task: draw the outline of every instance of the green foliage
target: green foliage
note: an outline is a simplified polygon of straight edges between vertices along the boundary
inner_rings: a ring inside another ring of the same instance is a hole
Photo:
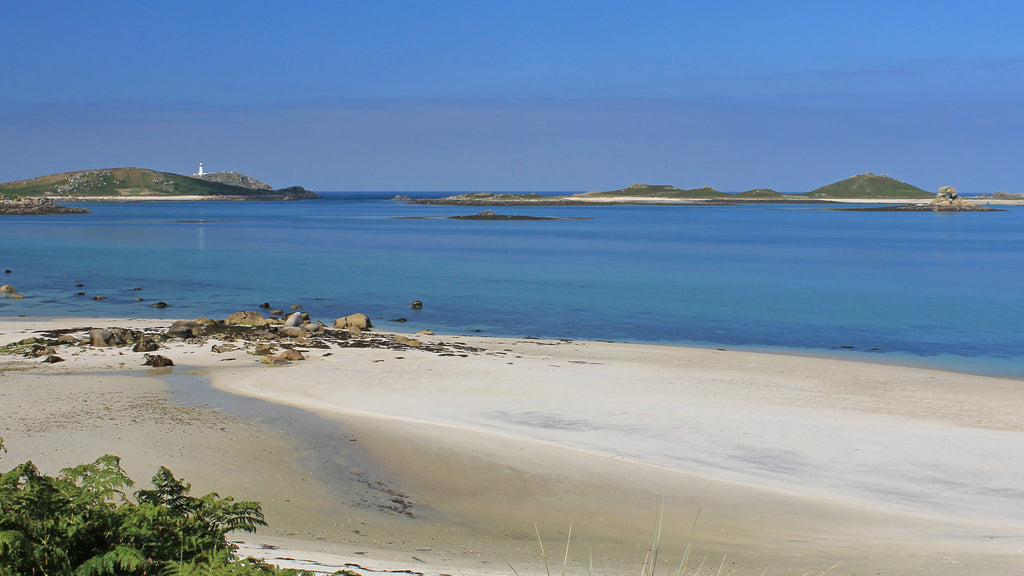
[[[308,573],[283,570],[252,560],[235,561],[235,548],[227,539],[227,533],[237,530],[249,532],[266,525],[259,503],[240,501],[210,493],[197,498],[189,494],[191,486],[162,467],[153,478],[153,489],[136,491],[134,503],[124,492],[134,484],[121,467],[119,457],[106,455],[91,463],[62,470],[57,476],[42,475],[30,460],[0,475],[0,576],[77,576],[174,574],[277,575],[300,576]],[[0,453],[5,450],[0,437]]]

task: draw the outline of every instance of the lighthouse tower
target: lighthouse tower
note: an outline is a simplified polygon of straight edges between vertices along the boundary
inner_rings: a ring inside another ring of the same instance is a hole
[[[204,174],[203,164],[202,161],[199,165],[198,172],[194,175],[197,176],[203,176]]]

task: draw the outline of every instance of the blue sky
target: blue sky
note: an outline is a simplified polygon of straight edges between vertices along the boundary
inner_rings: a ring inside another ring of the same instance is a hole
[[[0,182],[86,168],[133,166],[190,174],[201,160],[208,170],[237,170],[279,187],[298,184],[317,190],[597,190],[641,182],[739,191],[760,186],[799,193],[862,172],[885,173],[930,190],[949,184],[964,192],[1024,191],[1024,167],[1019,152],[1024,130],[1024,4],[1017,2],[745,2],[725,0],[693,2],[493,2],[456,0],[445,2],[54,2],[0,3]]]

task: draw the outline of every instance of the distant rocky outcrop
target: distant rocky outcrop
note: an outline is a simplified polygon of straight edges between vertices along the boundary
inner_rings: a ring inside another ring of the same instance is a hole
[[[554,220],[559,219],[554,217],[529,216],[525,215],[508,215],[498,214],[492,211],[488,210],[476,214],[468,215],[461,215],[449,216],[448,219],[463,220],[477,220],[496,221],[519,220]]]
[[[46,198],[13,198],[9,199],[0,199],[0,215],[44,215],[67,214],[81,214],[88,213],[88,209],[63,206],[55,203],[51,200]]]
[[[943,186],[938,191],[935,198],[932,202],[933,207],[948,207],[957,209],[961,209],[965,206],[965,202],[958,194],[955,188],[951,186]]]
[[[1003,191],[997,191],[990,194],[984,194],[976,196],[977,199],[982,200],[991,200],[1020,201],[1024,201],[1024,193],[1011,193]]]
[[[927,203],[900,204],[876,207],[850,208],[844,209],[850,211],[902,211],[925,212],[929,211],[936,212],[975,212],[1004,211],[979,204],[969,204],[957,193],[956,189],[950,186],[942,186],[932,201]]]
[[[213,182],[255,190],[274,190],[270,185],[249,176],[232,171],[208,173],[200,175],[194,177]]]

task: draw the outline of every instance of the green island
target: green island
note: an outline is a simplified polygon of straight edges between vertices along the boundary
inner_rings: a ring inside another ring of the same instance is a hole
[[[617,190],[588,192],[561,196],[543,196],[536,194],[488,193],[477,192],[432,199],[413,199],[399,196],[396,200],[419,204],[478,206],[639,204],[726,204],[774,202],[783,203],[891,203],[908,204],[922,210],[935,209],[936,194],[888,176],[867,173],[858,175],[799,194],[784,194],[768,188],[757,188],[738,193],[726,193],[706,185],[699,188],[685,189],[669,185],[633,184]],[[966,199],[954,208],[942,206],[941,209],[976,210],[970,206],[992,202],[1007,204],[1024,203],[1024,195],[998,193]]]
[[[50,200],[79,201],[169,199],[184,197],[199,199],[234,200],[290,200],[317,199],[319,195],[299,186],[277,189],[255,179],[235,172],[220,172],[189,176],[140,168],[119,168],[87,170],[42,176],[33,179],[9,182],[0,184],[0,197],[9,202],[33,198],[45,198]]]

